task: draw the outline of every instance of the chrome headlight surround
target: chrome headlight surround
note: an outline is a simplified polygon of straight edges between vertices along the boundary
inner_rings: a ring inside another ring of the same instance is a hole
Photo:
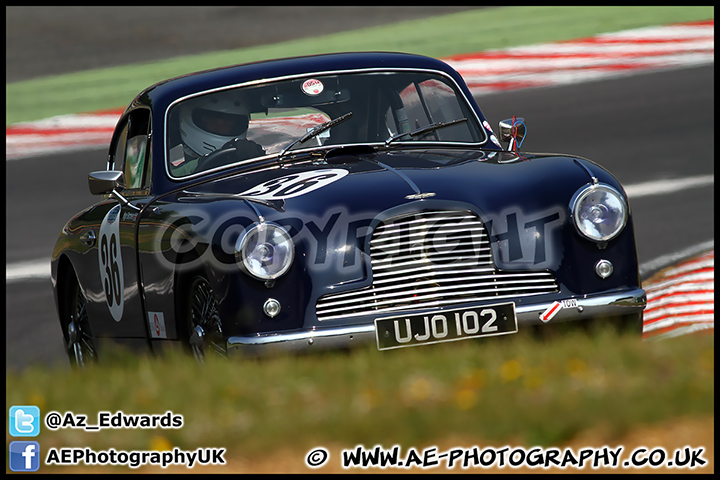
[[[258,279],[267,281],[277,279],[286,273],[292,265],[294,257],[294,244],[288,232],[280,226],[271,222],[261,222],[249,226],[238,239],[235,246],[235,254],[236,260],[243,271]]]
[[[572,219],[577,231],[583,236],[595,242],[604,243],[616,237],[626,225],[628,217],[628,208],[624,196],[614,188],[606,184],[596,183],[578,189],[570,203],[570,210]]]

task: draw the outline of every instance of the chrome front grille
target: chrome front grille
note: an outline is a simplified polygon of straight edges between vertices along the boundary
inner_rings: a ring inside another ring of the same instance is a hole
[[[471,211],[429,211],[390,219],[376,228],[371,239],[370,248],[373,282],[371,286],[361,289],[322,296],[317,302],[316,311],[319,321],[446,306],[475,301],[482,301],[556,292],[558,288],[554,276],[549,272],[498,272],[494,267],[489,239],[483,222]]]

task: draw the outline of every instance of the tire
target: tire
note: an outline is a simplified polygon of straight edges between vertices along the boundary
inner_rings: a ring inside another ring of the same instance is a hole
[[[75,274],[71,271],[67,276],[68,280],[65,289],[65,304],[61,318],[61,326],[65,342],[65,349],[72,367],[77,368],[83,368],[92,363],[97,362],[98,357],[90,326],[87,310],[87,300],[81,290]]]
[[[209,282],[203,276],[196,276],[192,279],[188,293],[184,327],[185,333],[186,346],[198,362],[203,363],[208,355],[214,355],[225,357],[227,353],[225,337],[223,333],[222,324],[217,308],[217,302]]]

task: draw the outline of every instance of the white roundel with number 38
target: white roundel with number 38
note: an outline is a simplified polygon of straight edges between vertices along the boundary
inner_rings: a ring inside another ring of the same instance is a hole
[[[124,289],[123,268],[120,245],[120,214],[121,206],[117,205],[110,210],[103,219],[100,229],[98,248],[100,278],[104,291],[107,305],[113,318],[117,323],[121,320],[124,306]]]
[[[283,176],[267,181],[241,193],[238,195],[268,200],[280,200],[299,196],[328,185],[348,174],[348,170],[338,169],[324,169],[314,171],[304,172]]]

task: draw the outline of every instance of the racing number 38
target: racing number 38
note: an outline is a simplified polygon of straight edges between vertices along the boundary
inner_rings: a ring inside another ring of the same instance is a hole
[[[122,257],[120,253],[120,238],[119,223],[120,205],[116,205],[107,213],[100,227],[100,237],[98,253],[100,276],[104,291],[107,305],[113,318],[117,322],[121,321],[124,305],[124,286]]]
[[[244,196],[269,200],[278,200],[290,198],[305,194],[334,182],[348,174],[348,170],[338,169],[324,169],[315,171],[303,172],[273,179],[263,183],[241,193],[240,196]]]

